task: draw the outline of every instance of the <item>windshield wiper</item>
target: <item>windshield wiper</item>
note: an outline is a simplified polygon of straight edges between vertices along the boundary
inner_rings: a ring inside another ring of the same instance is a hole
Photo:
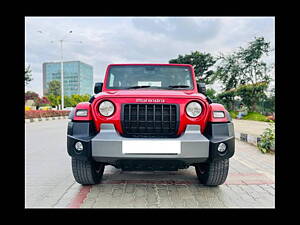
[[[191,86],[186,85],[171,85],[167,87],[172,88],[187,88]]]
[[[142,86],[133,86],[126,88],[129,89],[134,89],[145,88],[152,87],[148,85],[144,85]]]

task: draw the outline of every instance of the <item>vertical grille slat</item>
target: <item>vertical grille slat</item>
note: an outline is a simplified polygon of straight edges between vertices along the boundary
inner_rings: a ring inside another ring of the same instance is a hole
[[[156,119],[155,110],[156,112],[155,105],[153,105],[153,119],[154,123],[153,121],[154,129],[154,133],[156,130],[156,122],[155,117]]]
[[[137,126],[136,124],[137,128],[137,132],[139,132],[139,105],[137,105],[137,124],[136,122]]]
[[[161,127],[163,133],[163,127],[164,129],[163,122],[164,122],[163,117],[163,104],[162,106],[161,115],[162,113],[161,118],[162,122],[161,120]]]
[[[131,126],[131,105],[129,105],[129,129]]]
[[[145,105],[145,128],[146,132],[145,130],[146,133],[148,131],[147,120],[147,105]]]
[[[171,129],[172,113],[172,109],[170,104],[170,110],[169,108],[170,112],[169,125],[169,129]]]
[[[129,137],[137,137],[135,136],[144,137],[165,137],[176,136],[179,123],[178,119],[179,111],[179,107],[175,104],[124,104],[122,111],[122,121],[123,135]]]

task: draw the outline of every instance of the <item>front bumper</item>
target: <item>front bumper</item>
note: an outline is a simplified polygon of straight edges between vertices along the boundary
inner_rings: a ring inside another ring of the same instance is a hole
[[[91,130],[92,123],[83,123],[69,122],[67,141],[68,141],[68,152],[70,156],[84,159],[93,160],[104,163],[113,165],[119,168],[131,167],[135,164],[142,164],[152,166],[157,162],[161,162],[158,166],[162,168],[167,164],[179,168],[186,168],[190,165],[203,162],[221,159],[230,158],[234,153],[234,133],[232,123],[210,124],[203,135],[200,131],[200,126],[196,125],[188,125],[184,134],[177,138],[126,138],[119,135],[113,124],[102,124],[99,134],[94,134]],[[227,148],[225,153],[221,154],[217,151],[217,147],[221,142],[226,144]],[[137,143],[133,146],[140,146],[138,150],[128,152],[128,143]],[[75,149],[75,145],[79,140],[83,145],[83,150],[79,152]],[[156,146],[152,151],[146,150],[148,146],[144,144]],[[174,151],[170,146],[175,146],[178,151]]]

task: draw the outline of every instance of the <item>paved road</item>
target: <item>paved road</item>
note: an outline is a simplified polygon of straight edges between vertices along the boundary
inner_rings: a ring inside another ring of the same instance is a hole
[[[236,153],[230,161],[229,175],[225,183],[219,187],[209,188],[199,184],[196,178],[194,167],[174,172],[124,172],[111,166],[106,166],[101,184],[83,187],[75,182],[71,172],[70,158],[66,151],[66,138],[67,120],[48,121],[26,124],[26,174],[25,208],[38,207],[48,208],[57,207],[69,207],[75,199],[83,198],[83,203],[76,206],[83,208],[131,207],[162,208],[184,208],[188,207],[205,208],[215,208],[242,207],[247,208],[260,207],[275,208],[275,159],[274,155],[260,153],[255,147],[236,140]],[[86,197],[82,192],[86,192]]]
[[[252,135],[258,137],[261,135],[262,135],[266,128],[269,128],[271,123],[270,122],[266,122],[249,120],[243,120],[233,119],[234,126],[236,131],[237,131],[240,133],[244,133]]]
[[[64,207],[67,203],[80,188],[81,186],[76,184],[70,169],[71,165],[70,158],[66,151],[66,140],[67,124],[68,120],[64,120],[44,121],[25,124],[25,138],[26,143],[25,156],[25,207]]]

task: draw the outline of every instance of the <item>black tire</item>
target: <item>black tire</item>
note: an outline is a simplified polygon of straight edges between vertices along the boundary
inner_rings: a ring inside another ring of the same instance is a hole
[[[223,159],[225,160],[212,161],[214,162],[207,163],[203,163],[195,165],[196,173],[198,178],[200,182],[201,183],[207,186],[216,186],[220,185],[224,183],[227,177],[229,168],[229,159]]]
[[[102,163],[92,161],[82,160],[77,159],[73,157],[72,158],[72,169],[73,175],[75,179],[79,184],[86,185],[91,185],[100,183],[104,171],[105,165]]]

